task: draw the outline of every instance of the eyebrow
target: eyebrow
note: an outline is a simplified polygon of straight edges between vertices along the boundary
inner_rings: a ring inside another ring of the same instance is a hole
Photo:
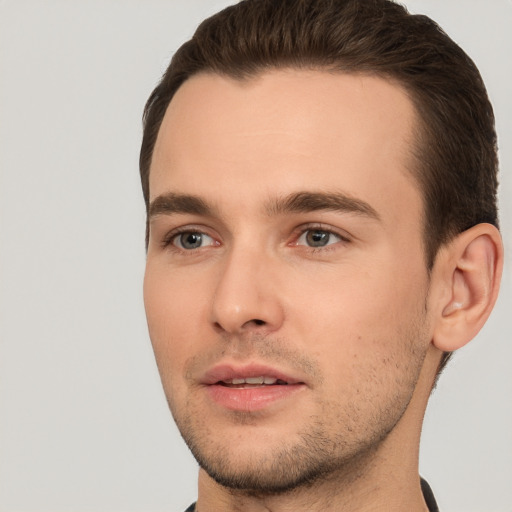
[[[193,214],[205,216],[212,214],[213,208],[205,201],[201,198],[193,195],[173,193],[167,193],[157,197],[150,203],[148,211],[148,219],[160,215],[183,214]]]
[[[317,211],[332,211],[360,215],[380,221],[380,216],[372,206],[364,201],[343,193],[308,192],[302,191],[285,196],[273,199],[267,203],[265,210],[268,216],[274,216],[289,213],[305,213]],[[204,216],[213,216],[216,210],[200,197],[188,194],[166,193],[155,198],[150,204],[148,214],[149,219],[159,215],[186,214],[192,214]]]
[[[332,211],[344,213],[350,213],[367,217],[377,220],[381,220],[379,214],[371,205],[364,201],[343,193],[303,192],[297,192],[281,198],[277,198],[267,205],[267,214],[272,215],[287,213],[306,213],[316,211]]]

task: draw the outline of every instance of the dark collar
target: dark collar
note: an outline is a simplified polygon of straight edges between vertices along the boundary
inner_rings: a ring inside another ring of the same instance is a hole
[[[438,507],[433,493],[431,488],[427,482],[421,477],[421,487],[425,501],[427,505],[430,512],[440,512]],[[185,512],[195,512],[195,503],[188,508]]]
[[[440,512],[437,504],[432,490],[428,483],[421,477],[421,487],[425,501],[428,506],[429,512]]]

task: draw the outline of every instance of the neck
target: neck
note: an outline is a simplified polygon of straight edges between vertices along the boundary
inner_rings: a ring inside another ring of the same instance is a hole
[[[335,482],[325,480],[319,483],[277,495],[258,495],[226,489],[214,482],[201,470],[199,481],[199,497],[196,510],[200,512],[339,512],[379,512],[383,510],[397,512],[428,512],[422,495],[418,473],[412,473],[405,478],[395,474],[391,477],[377,479],[373,477],[359,477],[357,481],[347,482],[340,479]]]
[[[265,494],[229,489],[217,483],[201,468],[199,476],[199,494],[196,508],[197,512],[366,512],[428,512],[421,489],[418,467],[420,432],[423,418],[439,356],[431,350],[427,357],[412,399],[403,416],[392,431],[371,453],[359,454],[358,459],[349,463],[344,467],[319,480],[279,494]]]

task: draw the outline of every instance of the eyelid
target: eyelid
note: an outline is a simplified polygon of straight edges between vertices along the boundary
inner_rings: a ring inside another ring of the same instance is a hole
[[[188,231],[184,231],[186,232],[173,236],[170,243],[179,249],[187,252],[191,252],[197,250],[207,247],[216,245],[215,241],[212,237],[205,233],[201,233]],[[201,244],[199,247],[192,247],[188,248],[183,246],[183,242],[182,238],[184,234],[186,238],[187,237],[193,234],[194,235],[199,235]]]
[[[179,236],[184,233],[196,233],[205,235],[213,240],[215,243],[195,249],[195,251],[203,248],[222,245],[220,238],[217,233],[208,228],[203,225],[191,224],[177,227],[170,230],[161,238],[159,244],[163,249],[167,249],[171,248],[177,251],[188,252],[194,252],[194,250],[188,249],[181,248],[172,242]],[[331,225],[319,222],[303,224],[294,229],[292,240],[287,244],[291,246],[298,246],[298,242],[299,238],[309,231],[324,231],[333,235],[340,239],[338,243],[349,243],[353,241],[352,236],[344,230],[336,228]],[[301,244],[299,245],[311,250],[324,250],[335,244],[329,244],[323,247],[312,247]]]
[[[303,246],[309,249],[315,249],[317,250],[331,248],[331,246],[343,241],[340,236],[335,233],[327,231],[321,230],[307,230],[301,234],[297,240],[296,245],[299,246]],[[319,246],[312,245],[307,242],[307,237],[310,232],[317,232],[328,233],[329,239],[325,245],[317,245]]]
[[[297,245],[297,240],[303,235],[309,231],[323,231],[334,235],[340,238],[342,242],[347,242],[347,243],[352,241],[352,237],[345,231],[323,223],[311,223],[307,224],[304,224],[298,227],[295,231],[296,235],[294,236],[294,240],[293,245]]]
[[[186,233],[195,233],[205,235],[210,238],[215,242],[204,247],[215,246],[220,245],[220,243],[217,236],[211,233],[208,229],[203,226],[191,225],[186,225],[184,226],[180,226],[169,231],[165,235],[161,240],[161,244],[162,248],[171,248],[177,251],[194,252],[190,249],[181,248],[173,243],[176,238],[180,235]]]

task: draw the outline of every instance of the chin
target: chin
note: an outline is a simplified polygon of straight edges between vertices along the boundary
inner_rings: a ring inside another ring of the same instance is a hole
[[[272,451],[266,455],[240,457],[218,454],[210,454],[205,457],[196,450],[192,450],[194,455],[200,466],[212,479],[222,486],[249,494],[262,495],[282,494],[304,486],[310,485],[332,471],[333,467],[328,467],[318,458],[312,460],[310,455],[296,448],[287,450],[282,448],[279,452]]]
[[[333,478],[346,482],[352,481],[364,472],[364,468],[377,448],[388,432],[381,432],[371,439],[355,440],[340,432],[334,435],[325,431],[325,426],[319,423],[305,433],[286,436],[280,436],[279,440],[271,440],[266,435],[266,442],[262,440],[257,441],[250,433],[242,437],[243,444],[236,441],[239,435],[224,442],[220,442],[213,431],[202,431],[200,435],[198,429],[189,429],[190,425],[178,425],[184,439],[201,468],[216,482],[224,487],[250,495],[266,495],[281,494],[313,485],[319,481],[325,482]]]

